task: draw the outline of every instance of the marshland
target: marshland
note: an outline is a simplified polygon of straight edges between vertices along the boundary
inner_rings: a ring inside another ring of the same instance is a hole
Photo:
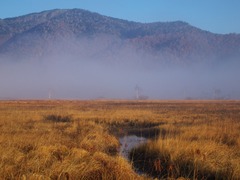
[[[120,179],[184,179],[240,179],[240,101],[224,101],[220,100],[198,101],[191,100],[181,101],[162,101],[112,100],[90,100],[86,101],[68,100],[19,100],[17,101],[0,101],[0,179]],[[122,140],[131,136],[145,141],[133,145],[132,143]],[[127,154],[122,155],[123,143],[126,148],[132,146]]]

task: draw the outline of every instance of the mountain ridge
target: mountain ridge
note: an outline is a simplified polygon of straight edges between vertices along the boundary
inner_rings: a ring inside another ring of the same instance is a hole
[[[223,59],[227,57],[234,57],[240,55],[240,34],[217,34],[204,30],[200,29],[182,21],[166,22],[157,22],[147,23],[135,22],[106,16],[81,9],[56,9],[10,18],[0,19],[0,57],[3,56],[7,57],[12,55],[18,57],[38,56],[45,53],[45,47],[57,39],[61,39],[63,44],[66,38],[79,39],[84,38],[93,39],[100,35],[117,37],[119,46],[131,46],[137,51],[141,51],[145,53],[153,54],[158,61],[168,58],[173,62],[180,61],[184,61],[195,58],[200,60],[209,58],[218,59]],[[115,41],[109,38],[103,43],[109,43],[110,48]]]
[[[88,11],[79,9],[69,10],[51,10],[18,17],[0,20],[0,57],[1,97],[25,98],[44,98],[49,97],[49,92],[53,92],[53,98],[85,99],[98,97],[115,98],[130,98],[134,96],[136,87],[140,87],[140,95],[146,95],[153,99],[181,99],[190,97],[204,99],[211,99],[214,92],[214,98],[239,98],[240,87],[238,82],[240,58],[240,34],[216,34],[200,29],[182,21],[145,23],[135,22],[113,18]]]

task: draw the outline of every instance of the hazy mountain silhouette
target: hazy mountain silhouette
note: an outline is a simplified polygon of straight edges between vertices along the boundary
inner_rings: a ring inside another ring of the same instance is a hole
[[[111,58],[128,49],[142,55],[150,55],[155,60],[159,62],[183,63],[183,64],[196,61],[216,60],[221,61],[239,56],[240,52],[240,35],[236,34],[225,34],[227,35],[216,34],[199,29],[181,21],[173,22],[139,23],[109,17],[79,9],[74,9],[70,10],[53,10],[36,13],[31,14],[14,18],[0,19],[0,57],[25,58],[34,57],[41,58],[50,54],[59,52],[63,54],[74,54],[85,57],[90,55],[92,58],[101,56]]]

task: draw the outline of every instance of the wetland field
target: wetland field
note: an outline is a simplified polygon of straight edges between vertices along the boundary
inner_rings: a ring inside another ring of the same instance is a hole
[[[86,101],[70,100],[15,100],[10,101],[0,101],[0,179],[54,179],[58,180],[77,179],[93,180],[98,179],[109,180],[150,179],[240,179],[240,101],[220,100],[199,101],[195,100],[162,101],[112,100],[90,100]]]

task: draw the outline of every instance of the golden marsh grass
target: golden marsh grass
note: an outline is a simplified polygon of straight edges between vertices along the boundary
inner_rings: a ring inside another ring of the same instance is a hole
[[[52,101],[0,101],[0,179],[146,179],[146,176],[138,175],[134,170],[133,163],[139,169],[143,168],[151,175],[161,178],[187,178],[208,179],[212,178],[219,179],[240,179],[240,101],[116,101],[62,101],[54,100]],[[152,126],[159,129],[159,134],[154,139],[132,151],[131,162],[119,156],[118,152],[120,144],[116,136],[119,132],[130,128],[141,129]]]

